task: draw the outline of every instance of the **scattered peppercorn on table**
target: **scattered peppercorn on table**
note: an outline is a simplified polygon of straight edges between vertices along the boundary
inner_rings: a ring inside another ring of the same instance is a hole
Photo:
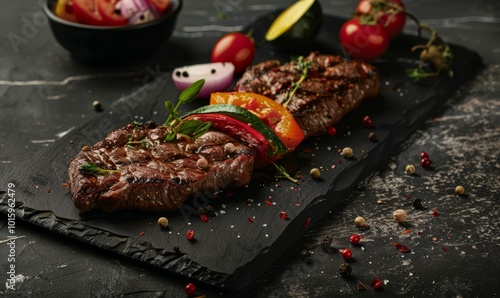
[[[27,177],[15,176],[16,169],[37,154],[52,151],[58,139],[71,132],[93,116],[109,112],[111,106],[120,107],[124,114],[140,105],[144,99],[154,93],[164,74],[176,67],[207,59],[203,47],[214,42],[223,30],[241,30],[261,16],[292,3],[285,1],[211,1],[199,2],[185,0],[174,35],[157,55],[142,63],[118,68],[84,66],[77,63],[55,42],[37,4],[11,1],[3,6],[0,15],[3,21],[2,32],[0,86],[0,119],[3,131],[0,137],[0,178],[4,207],[13,202],[12,212],[3,207],[0,222],[0,241],[6,244],[0,256],[6,286],[0,289],[3,296],[118,296],[133,295],[179,297],[329,297],[378,295],[420,297],[491,297],[500,292],[497,278],[500,267],[496,262],[500,229],[497,199],[500,186],[498,168],[499,136],[500,60],[494,49],[500,48],[499,29],[495,22],[500,16],[500,6],[494,1],[482,1],[473,7],[465,0],[421,1],[403,1],[408,11],[434,26],[448,43],[459,44],[480,54],[486,65],[457,91],[442,109],[433,112],[429,118],[380,169],[318,221],[305,220],[299,228],[307,232],[283,252],[282,257],[266,270],[245,290],[228,290],[170,273],[140,261],[157,252],[144,244],[146,227],[134,224],[134,216],[125,214],[127,220],[113,216],[65,222],[65,229],[72,231],[71,238],[27,222],[18,208],[33,193],[55,194],[65,181],[53,181],[50,174],[65,168],[47,168],[47,175],[30,174],[29,169],[23,169]],[[101,247],[78,241],[89,235],[83,226],[87,220],[102,221],[109,225],[129,225],[138,242],[126,242],[126,249],[134,249],[136,261],[105,250],[110,247],[125,248],[120,241],[107,243]],[[322,183],[334,169],[314,163],[294,187],[293,196],[300,196],[301,183]],[[225,228],[237,239],[245,236],[245,228],[264,228],[257,211],[241,218],[241,223]],[[355,5],[351,1],[344,0],[331,3],[320,1],[324,13],[349,19]],[[375,143],[384,137],[383,127],[377,127],[377,118],[361,116],[358,124],[366,129],[366,141]],[[344,164],[358,161],[363,155],[362,149],[346,142],[342,147],[330,149]],[[279,197],[266,199],[263,208],[275,208],[277,223],[285,225],[294,221],[293,210],[279,205]],[[163,212],[147,225],[169,235],[180,233],[175,221]],[[203,236],[189,221],[180,235],[190,245],[203,245]],[[204,225],[215,224],[210,219],[216,211],[219,217],[234,210],[204,208],[199,213]],[[118,127],[101,120],[98,130],[87,130],[87,134],[105,134]],[[344,129],[332,128],[324,137],[349,137]],[[135,94],[129,105],[116,105],[125,94]],[[229,198],[243,201],[241,207],[258,204],[248,198]],[[181,245],[170,248],[182,259],[185,247]],[[414,34],[416,26],[407,20],[406,33]],[[391,85],[395,92],[404,93],[405,86]],[[471,16],[477,23],[464,23],[464,16]],[[29,179],[32,189],[18,184]],[[209,232],[216,236],[218,228],[214,225]],[[245,249],[234,240],[235,250]],[[315,154],[315,146],[310,146],[308,154]],[[36,216],[50,210],[36,211]],[[391,45],[398,46],[397,38]],[[148,121],[139,117],[135,121]]]

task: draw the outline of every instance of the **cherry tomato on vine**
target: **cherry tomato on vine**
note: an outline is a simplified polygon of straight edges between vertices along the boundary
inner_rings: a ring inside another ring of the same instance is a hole
[[[235,67],[235,72],[237,73],[244,70],[251,65],[255,55],[255,47],[252,39],[248,36],[242,33],[234,32],[236,33],[230,33],[225,35],[218,40],[212,49],[211,56],[211,62],[231,62]]]
[[[343,24],[340,30],[339,37],[341,45],[350,57],[370,61],[379,58],[388,48],[390,41],[390,37],[386,29],[381,25],[377,23],[373,25],[362,25],[358,19],[351,19]]]
[[[404,27],[406,22],[406,14],[403,12],[397,12],[397,9],[387,7],[385,11],[379,10],[373,6],[370,0],[360,0],[355,9],[355,12],[359,14],[368,15],[373,14],[373,16],[377,18],[378,23],[385,26],[391,38],[393,38],[400,34]],[[405,7],[401,1],[402,0],[387,0],[391,3],[397,5],[400,9],[405,10]]]

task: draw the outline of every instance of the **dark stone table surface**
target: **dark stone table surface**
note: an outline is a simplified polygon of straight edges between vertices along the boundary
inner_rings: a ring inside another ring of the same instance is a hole
[[[198,293],[207,297],[335,297],[339,296],[470,297],[495,297],[500,293],[499,274],[500,223],[499,217],[500,149],[500,2],[491,0],[468,1],[464,0],[403,0],[410,12],[438,30],[445,40],[474,50],[482,56],[485,66],[471,81],[465,83],[405,144],[400,153],[392,157],[384,168],[375,173],[295,244],[250,287],[243,291],[231,292],[198,284]],[[46,150],[61,136],[96,113],[91,104],[96,99],[105,107],[142,85],[146,75],[165,73],[198,57],[207,51],[196,46],[201,39],[215,39],[226,32],[240,30],[263,14],[290,5],[293,1],[270,1],[220,0],[200,1],[186,0],[173,36],[158,55],[140,64],[117,68],[96,68],[78,64],[56,42],[41,15],[39,1],[2,1],[0,12],[0,175],[42,150]],[[6,216],[0,218],[0,256],[0,294],[7,296],[80,297],[99,296],[184,297],[183,288],[190,280],[142,266],[135,262],[21,222],[16,222],[16,283],[15,292],[4,286],[9,268]],[[355,254],[353,278],[345,279],[338,274],[339,258],[335,256],[354,230],[353,220],[357,216],[365,217],[370,228],[359,232],[363,235],[362,246],[352,248]],[[348,18],[355,5],[355,0],[320,1],[326,14]],[[408,163],[415,163],[421,150],[430,153],[434,167],[432,171],[424,171],[417,165],[417,175],[407,176],[403,170]],[[13,45],[8,34],[22,35],[24,22],[37,19],[39,25],[21,44]],[[409,212],[409,220],[405,227],[391,221],[392,212],[401,207]],[[382,292],[370,289],[370,280],[378,277],[385,283]],[[411,253],[401,254],[392,245],[394,241],[411,247]],[[414,209],[411,204],[416,197],[422,200],[424,209]],[[457,185],[464,185],[466,195],[458,196],[453,192]],[[325,235],[333,238],[331,246],[320,245]],[[415,34],[416,27],[409,22],[404,33]],[[226,20],[218,20],[215,13],[225,13]],[[0,189],[4,190],[12,177],[7,177]],[[182,51],[168,51],[172,47],[182,47]],[[367,286],[367,290],[361,291],[358,282]]]

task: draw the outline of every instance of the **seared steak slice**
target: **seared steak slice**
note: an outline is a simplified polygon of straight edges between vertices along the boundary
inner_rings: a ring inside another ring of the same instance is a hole
[[[69,186],[75,206],[83,213],[97,208],[109,212],[121,209],[133,209],[156,212],[177,209],[189,197],[199,192],[212,192],[232,186],[236,187],[246,185],[250,182],[254,161],[254,153],[252,149],[223,133],[211,131],[191,142],[186,141],[164,142],[168,128],[160,127],[150,129],[140,125],[135,129],[127,127],[113,131],[103,140],[90,147],[84,148],[72,161],[69,168]],[[118,169],[120,172],[111,172],[106,175],[83,175],[79,167],[86,163],[93,163],[103,169],[110,170]],[[130,139],[143,142],[143,144],[129,144]]]
[[[112,132],[103,140],[91,147],[84,148],[71,163],[69,169],[69,187],[75,205],[82,212],[98,209],[110,212],[120,209],[135,209],[145,211],[158,211],[176,210],[189,197],[199,193],[212,192],[231,186],[237,187],[247,185],[250,181],[254,165],[255,151],[249,147],[221,132],[210,131],[191,142],[186,141],[164,142],[169,129],[164,127],[128,126]],[[359,105],[365,98],[374,97],[378,92],[380,83],[375,67],[360,61],[344,61],[340,56],[322,55],[314,52],[304,59],[311,63],[307,79],[302,82],[286,106],[292,113],[307,137],[323,133],[332,125],[338,123],[345,114]],[[235,87],[237,91],[255,92],[269,97],[282,104],[286,102],[291,89],[300,79],[301,71],[296,68],[296,61],[282,65],[277,61],[267,61],[248,68]],[[93,163],[105,170],[119,170],[105,175],[93,175],[83,174],[80,167],[87,163]]]
[[[329,127],[339,122],[344,115],[361,104],[365,99],[376,96],[379,90],[380,83],[376,68],[362,61],[345,61],[341,56],[324,55],[314,52],[303,60],[311,62],[308,78],[301,83],[286,107],[292,114],[307,137],[324,133]],[[288,95],[294,84],[299,81],[302,72],[296,68],[296,62],[294,61],[281,65],[276,59],[257,64],[248,68],[236,85],[235,91],[253,92],[261,94],[273,99],[282,104],[287,100]]]

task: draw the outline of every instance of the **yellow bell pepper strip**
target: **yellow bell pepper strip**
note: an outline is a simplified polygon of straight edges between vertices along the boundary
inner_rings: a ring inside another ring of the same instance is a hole
[[[293,115],[284,107],[268,97],[259,94],[248,92],[216,92],[211,94],[210,104],[228,104],[242,107],[254,114],[266,124],[280,139],[287,149],[287,153],[292,151],[301,143],[305,136],[303,132],[293,117]]]

